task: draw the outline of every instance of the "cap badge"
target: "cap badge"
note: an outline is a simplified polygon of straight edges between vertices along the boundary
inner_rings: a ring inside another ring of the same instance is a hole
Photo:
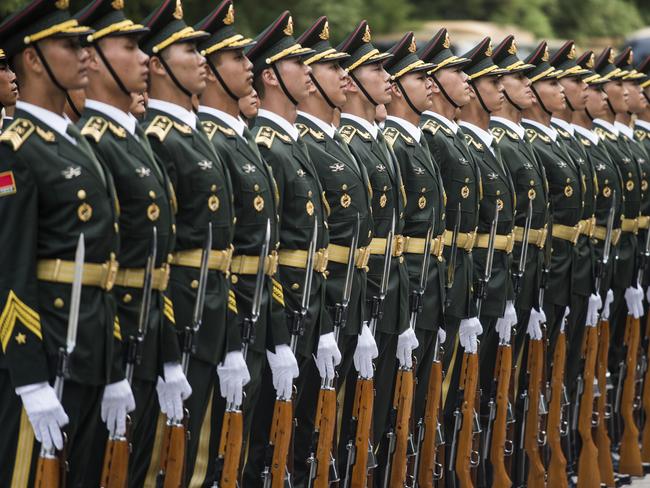
[[[112,8],[116,10],[122,10],[124,7],[124,0],[113,0],[113,1],[111,4]]]
[[[410,51],[408,52],[414,53],[417,51],[417,47],[416,43],[415,36],[412,36],[411,41],[411,42],[408,49]]]
[[[567,58],[570,60],[572,60],[576,58],[576,51],[575,44],[572,44],[569,53],[567,54]]]
[[[508,53],[512,55],[516,55],[518,49],[516,43],[514,39],[513,39],[511,44],[508,50]]]
[[[612,64],[615,62],[615,58],[614,54],[613,49],[610,48],[609,50],[608,63]]]
[[[586,63],[586,67],[590,69],[593,69],[595,64],[595,56],[593,52],[590,54]]]
[[[55,7],[58,9],[63,10],[68,9],[69,5],[69,0],[57,0],[55,3]]]
[[[319,38],[323,40],[328,40],[330,36],[329,29],[329,25],[328,21],[325,21],[323,28],[320,34],[319,33]]]
[[[488,44],[487,50],[485,51],[485,55],[488,56],[492,56],[493,52],[493,49],[491,41]]]
[[[369,25],[366,25],[365,31],[363,36],[362,39],[363,42],[367,43],[371,42],[371,34]]]
[[[293,21],[291,16],[289,16],[286,27],[285,28],[283,31],[284,34],[288,36],[294,35],[293,34]]]
[[[443,47],[445,48],[449,48],[450,46],[450,38],[448,32],[445,32],[445,38],[443,43]]]
[[[549,55],[548,46],[544,46],[544,51],[541,60],[545,62],[548,62],[549,60]]]
[[[630,50],[627,60],[627,64],[629,65],[633,65],[634,61],[634,57],[633,52],[634,51]]]
[[[181,0],[176,0],[176,5],[175,9],[173,13],[173,17],[178,20],[181,20],[183,17],[183,10],[181,2]]]
[[[222,22],[226,25],[230,25],[234,23],[235,19],[234,7],[232,3],[229,6],[227,13]]]

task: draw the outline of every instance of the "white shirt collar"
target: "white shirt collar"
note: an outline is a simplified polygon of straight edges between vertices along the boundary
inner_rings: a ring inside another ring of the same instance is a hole
[[[423,112],[423,114],[434,118],[441,123],[451,130],[456,134],[458,131],[458,125],[454,121],[450,120],[442,115],[432,111],[427,110]]]
[[[288,133],[291,138],[295,141],[297,141],[299,136],[299,132],[294,125],[287,120],[281,116],[275,113],[265,109],[258,109],[258,117],[263,117],[268,119],[272,121],[278,125]]]
[[[601,126],[607,130],[611,132],[617,136],[619,135],[619,131],[617,127],[613,124],[612,124],[605,120],[603,119],[597,118],[593,120],[593,123]]]
[[[420,128],[414,125],[408,121],[402,118],[388,115],[386,120],[391,120],[399,125],[418,143],[420,142],[421,134],[422,134]]]
[[[244,122],[239,118],[231,115],[218,109],[211,107],[203,105],[199,105],[198,112],[202,112],[213,116],[218,118],[226,124],[236,132],[239,136],[243,138],[244,130],[246,126]]]
[[[129,114],[115,107],[99,101],[91,99],[87,99],[85,103],[85,107],[102,113],[110,117],[127,130],[131,135],[135,135],[136,122],[134,118],[130,117]]]
[[[185,124],[190,126],[194,130],[196,130],[197,124],[197,118],[193,111],[189,111],[179,105],[169,102],[157,99],[149,99],[148,108],[162,111],[171,115],[182,121]]]
[[[349,119],[359,124],[376,139],[379,131],[379,127],[373,122],[372,124],[365,119],[349,113],[342,113],[341,116],[342,119],[345,118]]]
[[[49,126],[58,133],[67,139],[71,143],[76,145],[76,140],[67,133],[67,126],[73,123],[68,118],[64,116],[30,103],[18,100],[16,104],[16,108],[27,112]]]
[[[514,131],[521,140],[524,140],[525,136],[525,129],[521,125],[503,117],[497,116],[491,116],[491,120],[507,126],[510,130]]]
[[[634,138],[634,132],[632,128],[618,121],[615,121],[614,125],[619,131],[621,133],[628,137],[629,139],[633,140]]]
[[[636,125],[648,131],[650,131],[650,122],[648,121],[637,119],[636,121]]]
[[[315,116],[303,111],[298,111],[298,114],[306,118],[315,124],[324,132],[331,138],[333,139],[336,131],[336,127],[332,124],[328,124],[321,119]]]
[[[552,123],[558,126],[564,130],[568,132],[573,136],[574,136],[574,129],[572,124],[562,119],[554,117],[552,117],[551,120]]]
[[[529,119],[523,118],[522,123],[524,122],[533,126],[541,130],[546,136],[550,137],[553,142],[556,142],[557,138],[557,131],[552,127],[544,125],[536,121]]]
[[[592,131],[581,126],[576,124],[572,124],[576,132],[582,136],[588,139],[592,144],[597,145],[599,141],[599,139],[597,135]]]
[[[479,127],[473,124],[466,121],[461,120],[459,123],[460,127],[466,127],[479,137],[485,146],[489,148],[493,155],[494,154],[494,150],[492,146],[493,137],[490,133]]]

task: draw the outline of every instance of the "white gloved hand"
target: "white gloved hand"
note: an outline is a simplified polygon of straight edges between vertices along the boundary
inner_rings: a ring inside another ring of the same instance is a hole
[[[36,439],[41,442],[43,447],[48,450],[54,447],[59,450],[63,448],[63,436],[61,430],[69,421],[68,417],[59,401],[53,388],[46,382],[41,382],[23,386],[16,388],[16,393],[21,397],[23,405],[33,429]]]
[[[398,336],[398,341],[396,351],[396,356],[399,361],[401,367],[412,368],[412,351],[418,347],[419,343],[414,330],[409,327]]]
[[[517,316],[513,301],[506,301],[506,306],[503,317],[498,319],[495,328],[499,335],[500,343],[505,344],[509,344],[511,339],[512,329],[517,324]]]
[[[335,372],[335,368],[341,361],[341,354],[335,339],[333,331],[326,334],[320,335],[315,360],[321,379],[328,380],[328,381],[334,379]]]
[[[163,365],[164,371],[164,379],[159,376],[156,388],[161,410],[168,418],[179,420],[183,419],[183,401],[191,395],[192,389],[185,376],[179,363],[175,362],[170,362]]]
[[[471,318],[461,320],[459,328],[459,340],[461,345],[467,353],[476,353],[478,349],[478,340],[477,338],[483,331],[482,327],[478,318],[476,316]]]
[[[439,327],[438,330],[438,337],[439,345],[443,345],[445,343],[447,335],[445,329],[441,327]]]
[[[243,388],[250,380],[250,376],[246,362],[241,351],[231,351],[226,354],[224,361],[217,366],[217,372],[219,379],[221,396],[228,402],[241,407],[243,400]]]
[[[546,322],[546,318],[543,310],[539,310],[535,308],[532,308],[527,326],[527,332],[531,340],[541,340],[543,337],[541,326],[542,323]]]
[[[292,391],[293,379],[299,376],[299,368],[295,357],[288,344],[275,345],[275,354],[267,349],[266,354],[272,374],[274,387],[276,391],[276,396],[281,399],[288,400],[292,398]]]
[[[378,351],[376,342],[366,322],[362,326],[361,332],[358,337],[358,341],[353,358],[355,368],[362,378],[369,379],[374,376],[372,360],[378,356]]]
[[[601,314],[602,321],[603,320],[609,320],[610,312],[610,307],[613,302],[614,298],[613,291],[612,289],[609,289],[607,293]]]
[[[565,330],[567,319],[570,313],[570,307],[566,305],[565,309],[562,320],[561,319],[560,333],[564,333],[566,331]]]
[[[628,287],[625,292],[624,296],[626,301],[628,311],[628,315],[631,315],[635,318],[639,318],[643,315],[642,292],[641,293],[641,301],[639,294],[640,287]]]
[[[101,408],[101,418],[105,423],[111,437],[118,436],[124,436],[126,432],[126,420],[127,414],[135,409],[135,400],[130,386],[127,379],[122,380],[105,386],[102,399]]]
[[[596,327],[598,319],[598,311],[602,306],[602,300],[599,294],[591,294],[589,298],[587,313],[586,322],[586,327]]]

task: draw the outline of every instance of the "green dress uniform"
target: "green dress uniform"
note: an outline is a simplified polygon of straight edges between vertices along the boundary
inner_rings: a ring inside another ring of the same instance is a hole
[[[295,319],[299,315],[306,275],[307,255],[315,227],[318,233],[313,261],[313,278],[307,315],[298,339],[296,354],[301,373],[296,382],[298,393],[295,399],[296,411],[303,402],[314,402],[304,382],[309,373],[320,335],[332,332],[332,325],[324,306],[325,294],[325,272],[327,268],[327,247],[328,243],[327,208],[317,171],[311,160],[305,143],[299,136],[299,131],[287,120],[272,112],[260,109],[252,130],[263,160],[271,167],[278,186],[279,198],[278,212],[280,224],[277,285],[283,292],[289,330],[295,329]],[[274,64],[281,60],[310,55],[315,51],[299,45],[293,36],[293,21],[290,12],[286,11],[256,38],[257,43],[245,52],[253,64],[254,75],[259,76],[264,69],[270,68],[276,71],[276,76],[282,79]],[[268,441],[273,414],[269,407],[276,395],[272,385],[270,368],[265,368],[261,399],[256,408],[250,438],[249,454],[244,473],[244,484],[254,485],[258,481],[268,457]],[[274,337],[274,345],[289,344],[289,336],[286,328],[281,336]],[[296,102],[282,81],[284,94],[290,101]]]
[[[179,340],[183,341],[183,331],[191,323],[198,286],[202,250],[208,230],[208,223],[212,224],[212,250],[209,257],[207,287],[201,327],[194,337],[188,363],[188,380],[192,388],[192,395],[184,402],[189,414],[188,430],[191,434],[187,453],[192,457],[196,453],[202,427],[212,413],[209,406],[217,380],[216,366],[223,358],[226,352],[241,349],[241,341],[236,319],[236,300],[227,279],[232,251],[232,239],[235,221],[232,184],[225,164],[221,161],[194,113],[178,105],[162,100],[150,99],[148,109],[142,125],[157,159],[166,169],[177,198],[176,229],[176,246],[171,258],[171,271],[169,289],[173,302]],[[206,38],[208,34],[188,26],[183,22],[181,5],[167,0],[142,22],[151,30],[142,40],[143,50],[166,63],[160,52],[175,42],[193,42]],[[153,483],[157,473],[165,418],[160,414],[154,436],[150,459],[138,464],[131,481],[135,486]],[[181,92],[190,94],[174,75],[172,79]],[[190,456],[188,465],[193,466]],[[171,67],[165,69],[173,74]]]
[[[4,431],[0,445],[5,467],[0,472],[0,486],[32,487],[39,446],[15,388],[54,380],[60,348],[65,348],[76,245],[81,233],[84,237],[85,259],[75,350],[70,354],[61,403],[69,418],[65,431],[67,438],[68,483],[81,486],[87,463],[97,454],[90,449],[99,415],[104,385],[124,379],[120,356],[121,334],[111,290],[117,265],[119,205],[110,173],[103,167],[77,129],[62,116],[35,105],[18,102],[13,123],[4,128],[0,141],[0,214],[6,229],[1,238],[4,271],[0,280],[0,337],[2,348],[0,359],[0,387],[3,397],[0,415]],[[91,30],[77,25],[63,5],[45,1],[36,1],[0,23],[0,37],[8,56],[18,55],[32,39],[88,34]]]
[[[650,223],[650,193],[646,189],[641,204],[641,216],[639,222],[639,244],[644,247],[646,237]],[[650,124],[643,120],[637,119],[635,123],[634,132],[634,138],[636,143],[645,150],[645,153],[650,157]],[[642,285],[646,288],[650,285],[650,271],[647,267]],[[648,165],[648,160],[646,157],[644,164],[640,165],[644,177],[649,170]]]

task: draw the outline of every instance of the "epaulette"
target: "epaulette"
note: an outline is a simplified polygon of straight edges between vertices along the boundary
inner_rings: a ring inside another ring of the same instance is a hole
[[[86,137],[91,139],[98,144],[108,128],[108,121],[102,117],[96,116],[91,116],[88,120],[84,126],[81,130],[81,134]]]
[[[192,128],[188,125],[184,124],[174,121],[173,123],[173,127],[184,135],[191,135],[192,131]]]
[[[493,137],[497,143],[501,143],[500,142],[506,133],[506,130],[500,127],[494,127],[490,129],[490,131]]]
[[[341,127],[340,132],[342,136],[344,136],[344,132],[348,127],[353,130],[350,140],[352,139],[354,135],[358,135],[367,142],[374,140],[373,136],[370,133],[350,125],[346,125]],[[349,141],[345,141],[348,142],[349,144]]]
[[[35,130],[35,126],[29,119],[18,118],[4,131],[0,135],[0,142],[4,142],[11,146],[14,152],[18,150],[21,146],[31,135]]]
[[[443,132],[446,136],[450,137],[454,137],[454,132],[443,124],[441,124],[435,120],[429,119],[423,124],[421,128],[429,132],[434,136],[439,130]]]
[[[290,145],[291,141],[291,137],[280,133],[272,128],[267,126],[261,126],[255,138],[255,142],[259,145],[265,146],[270,149],[276,137],[285,143]]]
[[[647,136],[647,132],[643,129],[637,129],[634,131],[635,139],[638,141],[643,141]]]
[[[567,131],[563,129],[558,126],[554,126],[555,130],[564,138],[566,139],[570,139],[572,137],[570,133]]]
[[[606,130],[600,127],[596,127],[595,126],[594,131],[602,140],[608,139],[612,141],[616,141],[617,137],[615,134],[613,134]]]
[[[125,128],[116,125],[109,121],[108,126],[108,127],[112,134],[117,137],[123,139],[127,137],[127,133]]]
[[[160,140],[160,142],[164,142],[165,139],[171,130],[173,126],[172,120],[168,117],[161,115],[157,115],[145,130],[145,134],[148,136],[150,135],[154,136]]]
[[[391,148],[393,147],[395,142],[401,133],[396,128],[390,127],[383,131],[383,134],[388,144]]]
[[[213,140],[212,139],[217,131],[217,124],[211,121],[202,121],[201,124],[205,133],[209,140]]]
[[[549,144],[552,142],[551,141],[550,137],[546,136],[531,128],[527,128],[529,129],[526,129],[526,134],[528,141],[528,142],[533,143],[535,139],[539,138],[539,139],[545,143]]]
[[[339,132],[341,136],[348,145],[356,133],[356,128],[350,125],[345,125],[340,128]]]
[[[308,127],[304,124],[300,123],[296,123],[295,126],[298,130],[300,134],[300,137],[304,137],[309,131],[309,127]]]
[[[36,126],[36,133],[45,141],[50,143],[55,141],[56,139],[54,132],[47,130],[44,129],[39,126]]]
[[[466,142],[470,145],[474,145],[477,150],[481,151],[485,150],[483,148],[483,144],[476,141],[471,135],[466,133],[465,136]]]
[[[590,147],[591,145],[591,141],[588,139],[583,137],[579,137],[579,142],[580,140],[581,144],[587,147]]]

